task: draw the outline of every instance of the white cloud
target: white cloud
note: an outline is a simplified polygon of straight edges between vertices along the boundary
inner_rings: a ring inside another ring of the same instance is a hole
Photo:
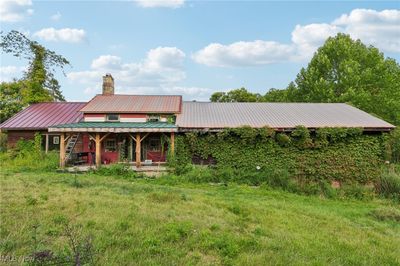
[[[28,16],[32,15],[34,11],[30,8],[32,5],[32,1],[30,0],[1,0],[0,3],[0,21],[7,22],[16,22],[21,21]]]
[[[146,8],[156,8],[160,7],[171,8],[178,8],[183,6],[185,1],[183,0],[135,0],[138,6]]]
[[[46,41],[65,42],[73,43],[77,43],[83,41],[86,35],[86,32],[82,29],[63,28],[63,29],[48,28],[44,28],[44,29],[34,33],[33,37],[34,36],[38,37]]]
[[[84,94],[91,95],[97,93],[101,93],[102,76],[106,73],[111,73],[115,80],[116,93],[143,94],[183,94],[185,98],[189,98],[208,97],[210,90],[205,88],[201,88],[178,86],[178,84],[185,80],[186,76],[183,66],[185,55],[182,51],[175,47],[158,47],[149,51],[144,59],[138,62],[123,62],[122,58],[114,55],[102,55],[94,59],[91,64],[90,70],[86,71],[71,72],[67,74],[68,80],[72,83],[79,83],[85,86]]]
[[[396,52],[400,52],[400,10],[384,10],[380,12],[368,9],[355,9],[349,14],[344,14],[333,22],[333,24],[343,28],[343,31],[354,37],[359,39],[366,43],[371,44],[385,51]]]
[[[60,20],[62,16],[60,12],[58,12],[54,14],[49,18],[54,21],[59,21]]]
[[[282,44],[276,42],[256,40],[251,42],[238,42],[227,45],[216,43],[211,44],[197,52],[192,56],[196,62],[210,66],[218,66],[222,67],[229,66],[247,66],[268,64],[277,62],[287,60],[287,56],[293,52],[293,49],[290,45]]]
[[[121,67],[121,58],[117,56],[107,55],[103,55],[93,60],[91,66],[92,69],[101,70],[111,70],[120,69]]]
[[[295,28],[292,33],[292,45],[297,54],[292,58],[306,59],[312,56],[312,54],[316,51],[318,47],[322,45],[328,37],[336,35],[340,30],[339,28],[333,25],[327,24],[310,24],[303,26],[297,24]]]
[[[6,82],[10,81],[15,78],[21,78],[23,74],[23,73],[26,69],[26,67],[8,66],[0,66],[0,82]]]
[[[197,63],[213,66],[222,67],[233,66],[231,67],[262,65],[279,62],[290,61],[307,60],[311,57],[318,47],[322,45],[328,37],[333,36],[340,32],[348,34],[355,39],[359,39],[367,45],[373,45],[385,52],[400,52],[400,10],[387,10],[379,11],[363,9],[355,9],[348,14],[344,14],[330,23],[319,23],[304,25],[296,25],[291,34],[291,43],[286,44],[272,41],[267,41],[259,40],[246,42],[242,41],[226,45],[218,43],[213,43],[194,53],[192,57]]]

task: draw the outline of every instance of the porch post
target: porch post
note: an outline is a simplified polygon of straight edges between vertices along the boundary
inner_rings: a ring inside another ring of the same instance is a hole
[[[171,132],[170,140],[171,144],[171,154],[174,155],[175,145],[175,135],[174,133],[176,132]]]
[[[139,132],[137,132],[136,135],[136,151],[135,149],[136,153],[136,167],[139,168],[141,164],[141,139],[140,139],[141,137]]]
[[[45,152],[47,155],[49,148],[49,135],[47,134],[45,134]]]
[[[96,167],[100,167],[101,165],[101,144],[100,133],[96,133],[95,137],[96,149],[95,151]]]
[[[60,138],[60,168],[64,168],[65,166],[65,133],[63,133],[65,132],[61,133]]]

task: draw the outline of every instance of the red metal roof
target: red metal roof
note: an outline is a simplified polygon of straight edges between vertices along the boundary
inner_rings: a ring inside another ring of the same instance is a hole
[[[85,113],[181,113],[182,96],[168,95],[97,95],[80,110]]]
[[[81,102],[49,102],[47,103],[40,103],[34,104],[26,108],[1,124],[0,127],[1,130],[31,130],[46,129],[51,126],[62,124],[79,122],[82,119],[83,115],[79,110],[87,103]]]

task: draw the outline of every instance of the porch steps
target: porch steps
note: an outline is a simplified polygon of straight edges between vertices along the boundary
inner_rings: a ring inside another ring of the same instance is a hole
[[[80,133],[76,133],[78,134],[73,134],[68,141],[65,152],[65,160],[67,161],[71,159],[72,153],[77,142],[79,138]]]

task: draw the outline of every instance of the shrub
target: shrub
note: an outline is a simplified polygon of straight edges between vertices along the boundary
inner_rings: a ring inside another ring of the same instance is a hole
[[[41,149],[40,143],[41,139],[40,134],[36,134],[34,140],[22,140],[18,141],[15,148],[9,150],[5,153],[1,153],[1,167],[8,170],[15,171],[46,171],[53,170],[57,169],[59,161],[59,155],[57,151],[52,151],[46,154]]]
[[[294,183],[287,169],[281,169],[277,168],[275,169],[269,168],[262,173],[266,175],[266,183],[270,186],[274,188],[280,188],[287,191],[293,191],[294,185]]]
[[[391,171],[384,171],[381,175],[377,181],[375,186],[377,193],[384,197],[400,200],[400,175],[393,170]]]
[[[371,199],[375,196],[374,189],[371,187],[365,186],[358,184],[344,184],[338,192],[340,197],[345,198],[353,198],[361,200],[367,200]]]
[[[215,175],[213,175],[211,168],[198,166],[193,166],[191,170],[184,175],[186,180],[187,180],[194,183],[200,183],[215,182],[219,182]]]

